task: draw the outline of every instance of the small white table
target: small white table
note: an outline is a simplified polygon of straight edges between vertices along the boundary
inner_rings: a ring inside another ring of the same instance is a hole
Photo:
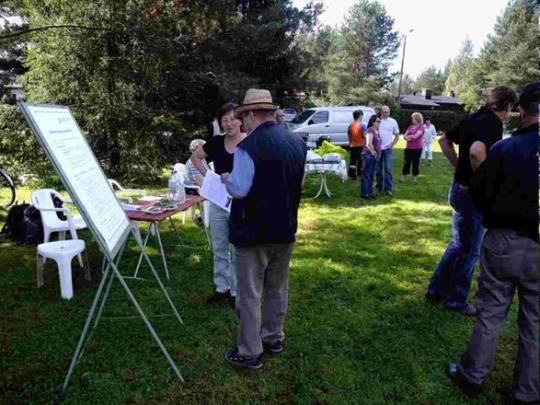
[[[341,176],[344,182],[347,178],[347,169],[345,160],[341,158],[341,161],[327,161],[321,159],[315,160],[307,161],[305,165],[305,170],[304,179],[307,174],[312,173],[318,173],[320,177],[320,186],[318,191],[316,195],[311,199],[317,199],[321,194],[323,190],[326,196],[331,198],[332,194],[329,189],[327,183],[327,179],[326,177],[327,173],[333,173]]]

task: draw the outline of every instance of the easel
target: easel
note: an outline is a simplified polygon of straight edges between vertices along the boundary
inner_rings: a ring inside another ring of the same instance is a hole
[[[86,321],[62,387],[62,392],[65,392],[74,369],[78,361],[82,356],[84,352],[84,345],[90,338],[98,325],[103,310],[111,289],[114,279],[117,278],[124,289],[131,303],[132,302],[152,336],[177,376],[184,383],[185,381],[178,368],[142,309],[125,281],[118,268],[129,237],[128,235],[114,261],[114,257],[106,257],[107,264]],[[131,232],[140,248],[145,259],[179,322],[183,325],[183,321],[167,291],[159,277],[155,268],[143,248],[137,233],[132,230]],[[99,304],[99,309],[95,312]],[[91,326],[93,320],[93,326]]]
[[[118,201],[98,162],[84,137],[69,108],[63,106],[20,103],[19,107],[80,212],[98,244],[106,260],[106,266],[62,387],[62,393],[66,390],[75,367],[84,352],[84,346],[96,329],[115,278],[119,281],[140,316],[180,381],[184,382],[182,375],[130,289],[118,268],[129,237],[133,235],[142,252],[142,256],[148,264],[175,316],[182,325],[183,321],[143,247],[140,235],[134,229]]]

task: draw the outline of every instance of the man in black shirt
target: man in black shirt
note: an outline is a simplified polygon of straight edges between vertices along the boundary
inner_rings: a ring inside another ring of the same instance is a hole
[[[540,97],[540,82],[535,82],[525,87],[520,97],[520,112],[524,128],[517,131],[508,139],[503,140],[492,147],[487,157],[471,180],[470,192],[476,206],[483,216],[483,224],[487,229],[482,246],[480,265],[479,289],[476,302],[478,313],[476,322],[469,345],[458,364],[450,364],[448,374],[461,388],[471,395],[481,392],[481,385],[491,368],[495,354],[497,336],[506,317],[507,311],[517,288],[519,299],[519,347],[515,370],[515,385],[514,400],[518,403],[538,403],[538,338],[539,304],[538,239],[538,150],[539,142],[538,105]]]
[[[467,299],[471,284],[474,267],[478,260],[484,230],[481,224],[481,215],[475,208],[468,189],[473,172],[485,158],[486,153],[493,144],[502,138],[503,122],[517,100],[515,92],[510,87],[502,86],[493,89],[487,99],[486,105],[464,119],[455,127],[442,136],[439,142],[443,152],[455,169],[454,180],[449,193],[449,202],[453,209],[452,238],[435,271],[426,293],[426,302],[430,304],[444,303],[444,307],[466,316],[475,316],[476,312],[473,308],[467,305]],[[454,144],[459,145],[459,158],[454,149]]]

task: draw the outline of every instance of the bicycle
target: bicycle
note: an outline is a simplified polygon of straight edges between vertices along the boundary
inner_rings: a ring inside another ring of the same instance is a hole
[[[0,169],[0,208],[7,209],[15,202],[16,194],[16,190],[14,182],[11,178],[4,170]]]

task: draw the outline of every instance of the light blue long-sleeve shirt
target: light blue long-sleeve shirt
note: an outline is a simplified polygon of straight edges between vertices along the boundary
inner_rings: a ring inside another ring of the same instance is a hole
[[[255,172],[254,162],[248,153],[243,148],[237,148],[234,154],[233,169],[225,185],[230,195],[234,198],[242,198],[246,196],[250,190],[252,185]]]

